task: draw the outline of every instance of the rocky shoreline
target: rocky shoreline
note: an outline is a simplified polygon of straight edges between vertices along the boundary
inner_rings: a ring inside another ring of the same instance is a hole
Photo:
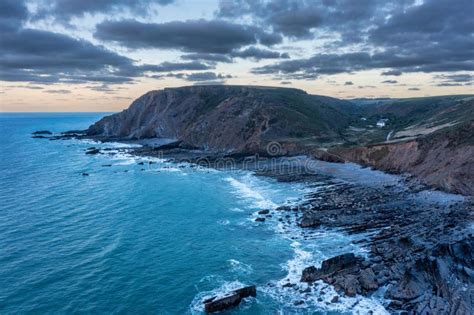
[[[402,185],[387,185],[372,187],[337,180],[330,175],[307,171],[295,164],[276,170],[268,164],[263,166],[244,162],[248,156],[232,156],[236,167],[252,170],[258,175],[272,177],[279,181],[307,183],[313,190],[298,206],[283,205],[274,210],[263,209],[262,214],[270,215],[274,211],[288,212],[285,223],[293,226],[298,225],[302,230],[317,229],[321,227],[337,229],[350,234],[361,234],[365,236],[358,244],[369,251],[368,258],[357,257],[350,253],[324,261],[321,268],[309,266],[302,271],[301,281],[310,285],[319,279],[331,285],[342,295],[351,296],[358,294],[369,296],[382,287],[386,288],[385,298],[391,301],[387,308],[391,312],[396,313],[401,311],[412,314],[431,314],[435,313],[458,314],[473,314],[474,295],[474,212],[474,203],[471,197],[465,197],[462,201],[450,202],[423,200],[422,193],[426,187],[414,185],[411,181]],[[210,162],[229,157],[181,147],[179,143],[158,147],[147,146],[127,150],[129,154],[163,158],[178,162],[187,162],[203,165],[203,161]],[[68,139],[83,136],[73,133],[67,133],[53,139]],[[94,147],[85,154],[101,154],[106,152]]]

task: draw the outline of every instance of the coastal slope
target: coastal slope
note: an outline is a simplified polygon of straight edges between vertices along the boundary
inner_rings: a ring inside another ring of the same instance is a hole
[[[291,144],[281,153],[291,153],[302,139],[309,138],[318,143],[342,141],[341,133],[350,122],[355,106],[348,102],[328,97],[310,95],[301,90],[274,88],[238,86],[193,86],[180,88],[171,88],[147,93],[133,102],[131,106],[122,112],[104,118],[90,127],[87,132],[88,135],[108,139],[116,138],[120,139],[167,138],[179,140],[190,146],[204,149],[215,152],[238,153],[248,153],[265,152],[265,146],[273,140]]]
[[[288,88],[210,85],[173,88],[148,92],[133,102],[129,108],[119,113],[105,117],[91,126],[87,131],[87,136],[100,140],[128,140],[152,138],[164,138],[181,143],[182,148],[195,148],[218,154],[268,154],[268,144],[278,141],[278,149],[271,155],[288,155],[305,154],[321,159],[337,162],[350,161],[390,172],[412,174],[426,184],[447,191],[470,195],[474,195],[474,140],[474,97],[468,95],[386,100],[382,102],[358,101],[347,101],[324,96],[310,95],[301,90]]]

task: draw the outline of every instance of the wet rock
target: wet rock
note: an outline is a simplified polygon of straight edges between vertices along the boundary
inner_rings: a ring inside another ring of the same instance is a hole
[[[144,165],[144,162],[139,162],[136,164],[140,165]]]
[[[313,282],[320,278],[319,271],[319,269],[314,266],[310,266],[310,267],[305,268],[302,273],[301,282]]]
[[[359,291],[360,285],[355,275],[348,275],[343,278],[343,280],[341,284],[345,294],[350,297],[354,297]]]
[[[223,311],[236,306],[245,298],[252,296],[252,297],[256,297],[256,286],[249,286],[239,289],[235,290],[224,296],[219,298],[215,297],[203,301],[205,307],[205,311],[209,313],[218,312]]]
[[[371,268],[368,268],[361,271],[360,274],[359,278],[359,282],[364,290],[369,291],[375,290],[378,288],[378,284],[376,280],[375,274]]]
[[[321,225],[321,221],[317,218],[310,216],[305,215],[302,219],[299,224],[300,227],[305,228],[314,227],[318,227]]]
[[[310,293],[311,292],[311,288],[309,286],[305,289],[300,291],[302,293]]]
[[[255,222],[264,222],[266,219],[262,217],[259,217],[255,219]]]
[[[258,214],[262,215],[269,214],[270,210],[266,209],[258,211]]]
[[[31,134],[33,135],[52,135],[52,132],[48,130],[38,130],[40,131],[36,131]]]
[[[82,176],[89,176],[89,174],[87,173],[82,173]]]
[[[337,296],[335,296],[331,299],[331,303],[337,303],[339,300],[339,296],[335,295]]]
[[[90,150],[86,151],[86,154],[91,155],[99,154],[100,152],[100,150],[95,148],[93,149],[88,149]]]
[[[85,130],[68,130],[70,131],[61,132],[62,135],[71,136],[78,136],[83,135],[85,134]]]
[[[358,260],[353,253],[348,253],[333,257],[322,262],[322,265],[320,269],[317,269],[313,267],[314,269],[307,270],[307,267],[303,272],[304,276],[306,271],[306,278],[315,278],[313,277],[319,278],[323,276],[331,274],[349,268],[354,267],[358,265]],[[311,281],[319,280],[315,279]],[[307,280],[303,282],[308,282]],[[316,272],[313,271],[316,269]]]
[[[304,304],[306,302],[303,300],[297,300],[299,301],[295,301],[293,304],[296,306]]]

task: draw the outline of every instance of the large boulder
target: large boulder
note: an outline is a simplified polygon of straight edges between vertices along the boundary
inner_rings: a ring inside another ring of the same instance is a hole
[[[215,297],[208,299],[204,301],[205,307],[205,311],[209,313],[218,312],[237,306],[243,299],[251,296],[256,298],[256,288],[253,284],[253,286],[249,286],[235,290],[222,297]]]
[[[323,277],[340,271],[358,266],[358,260],[356,256],[352,253],[347,253],[337,256],[333,257],[322,262],[322,266],[319,269],[313,266],[304,269],[300,281],[305,282],[313,282],[322,278]]]

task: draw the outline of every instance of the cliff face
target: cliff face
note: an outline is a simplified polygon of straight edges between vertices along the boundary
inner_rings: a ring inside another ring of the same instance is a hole
[[[90,127],[87,132],[89,136],[106,138],[136,139],[157,137],[178,139],[189,145],[214,151],[231,152],[256,152],[262,150],[269,141],[296,142],[300,139],[310,137],[320,141],[340,139],[339,132],[349,123],[352,104],[327,97],[309,95],[300,90],[292,89],[234,86],[191,86],[193,87],[176,88],[150,92],[137,99],[127,110],[104,118]]]
[[[447,131],[440,132],[424,137],[404,142],[349,148],[334,148],[329,151],[345,160],[373,167],[377,169],[392,172],[413,174],[427,184],[447,191],[469,195],[474,195],[474,122],[472,121]]]
[[[87,136],[103,140],[114,140],[156,138],[170,138],[178,140],[187,145],[215,152],[245,154],[266,154],[267,145],[274,140],[280,144],[272,154],[310,154],[317,158],[337,162],[350,161],[370,166],[381,170],[400,173],[405,172],[413,174],[429,185],[453,192],[474,195],[474,126],[472,115],[474,108],[474,96],[452,96],[388,101],[380,105],[360,107],[348,102],[328,97],[309,95],[302,90],[283,88],[236,86],[193,86],[152,91],[139,98],[126,110],[101,119],[87,130]],[[385,119],[388,125],[380,129],[374,125],[380,119]]]

